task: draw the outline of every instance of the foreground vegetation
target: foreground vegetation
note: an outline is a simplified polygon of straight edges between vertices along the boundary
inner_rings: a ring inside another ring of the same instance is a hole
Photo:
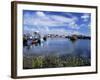
[[[63,67],[69,67],[84,66],[90,66],[90,59],[83,57],[75,55],[61,55],[63,56],[59,55],[61,56],[57,55],[49,55],[45,56],[38,56],[26,57],[22,58],[24,59],[23,62],[23,69],[27,69],[40,68],[48,68]]]

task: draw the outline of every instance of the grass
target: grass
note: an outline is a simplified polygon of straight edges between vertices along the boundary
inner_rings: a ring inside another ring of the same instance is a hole
[[[91,64],[90,63],[90,59],[83,57],[75,55],[65,55],[61,56],[57,55],[50,55],[46,56],[39,56],[27,57],[29,58],[25,57],[24,56],[23,65],[24,65],[23,68],[26,69],[42,68],[48,68],[63,67],[70,67],[85,66],[90,66]]]

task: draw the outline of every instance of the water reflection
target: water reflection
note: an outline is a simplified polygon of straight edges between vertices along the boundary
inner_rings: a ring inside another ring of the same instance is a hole
[[[48,39],[47,41],[43,41],[39,44],[34,44],[26,46],[25,45],[23,49],[24,55],[32,55],[36,54],[41,55],[52,54],[50,55],[54,54],[58,54],[60,55],[67,54],[74,54],[84,56],[88,56],[86,57],[90,56],[90,40],[85,40],[79,39],[81,40],[77,40],[63,39],[65,38],[61,39],[63,38],[60,39],[56,38],[58,39],[54,38],[55,39]]]

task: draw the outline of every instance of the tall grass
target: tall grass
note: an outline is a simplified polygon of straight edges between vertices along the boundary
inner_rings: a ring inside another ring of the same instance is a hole
[[[84,57],[73,55],[65,55],[61,56],[57,55],[50,55],[46,56],[35,56],[27,58],[28,57],[24,57],[23,64],[23,68],[25,69],[40,68],[48,68],[63,67],[69,67],[84,66],[90,66],[91,64],[90,63],[90,59]]]

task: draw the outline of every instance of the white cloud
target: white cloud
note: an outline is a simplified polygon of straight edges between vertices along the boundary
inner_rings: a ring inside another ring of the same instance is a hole
[[[91,28],[91,24],[90,23],[88,24],[81,24],[80,27],[87,27],[85,28],[89,29]]]
[[[70,22],[68,25],[73,29],[80,29],[80,27],[77,23],[76,25],[76,22],[72,21],[74,22]]]
[[[64,29],[53,29],[48,32],[50,34],[54,34],[63,35],[67,35],[67,31]]]
[[[89,17],[90,17],[89,14],[84,14],[80,17],[84,20],[82,21],[88,21]]]
[[[84,34],[78,31],[72,30],[59,29],[54,30],[56,29],[52,30],[51,29],[49,33],[53,34],[64,35],[74,35],[72,34],[80,35],[84,35]]]
[[[85,14],[82,16],[80,17],[84,19],[85,18],[89,18],[89,14]]]
[[[79,27],[77,23],[78,19],[77,17],[73,16],[70,14],[71,17],[67,17],[55,15],[50,16],[50,18],[54,19],[53,20],[63,24],[68,27],[74,29],[79,29]]]
[[[27,16],[27,14],[25,14],[25,16],[24,16],[24,24],[28,24],[28,25],[37,25],[37,26],[63,26],[65,25],[63,21],[60,21],[60,22],[56,20],[53,20],[49,17],[53,15],[49,15],[49,16],[44,14],[43,12],[37,12],[38,15],[35,15],[34,14],[30,16]],[[42,15],[40,16],[40,15]],[[26,17],[27,16],[27,17]]]
[[[44,17],[45,16],[44,12],[39,11],[35,13],[38,15],[36,16]]]
[[[67,35],[71,35],[75,34],[77,35],[81,35],[84,34],[78,31],[72,30],[66,30],[67,34]]]
[[[76,23],[76,22],[78,19],[78,18],[74,16],[70,18],[69,17],[65,17],[60,15],[52,15],[48,14],[48,15],[41,11],[42,12],[39,11],[34,14],[31,14],[31,15],[27,12],[28,13],[24,14],[24,25],[33,25],[33,27],[36,26],[40,29],[39,27],[43,27],[44,28],[48,31],[50,29],[46,29],[49,27],[53,27],[56,26],[54,27],[58,26],[56,27],[60,26],[63,27],[61,26],[65,26],[73,29],[79,29],[79,27]]]
[[[89,29],[91,26],[90,22],[88,25]]]
[[[53,15],[49,17],[55,21],[65,23],[69,23],[73,21],[71,20],[73,19],[69,18],[63,16]]]

